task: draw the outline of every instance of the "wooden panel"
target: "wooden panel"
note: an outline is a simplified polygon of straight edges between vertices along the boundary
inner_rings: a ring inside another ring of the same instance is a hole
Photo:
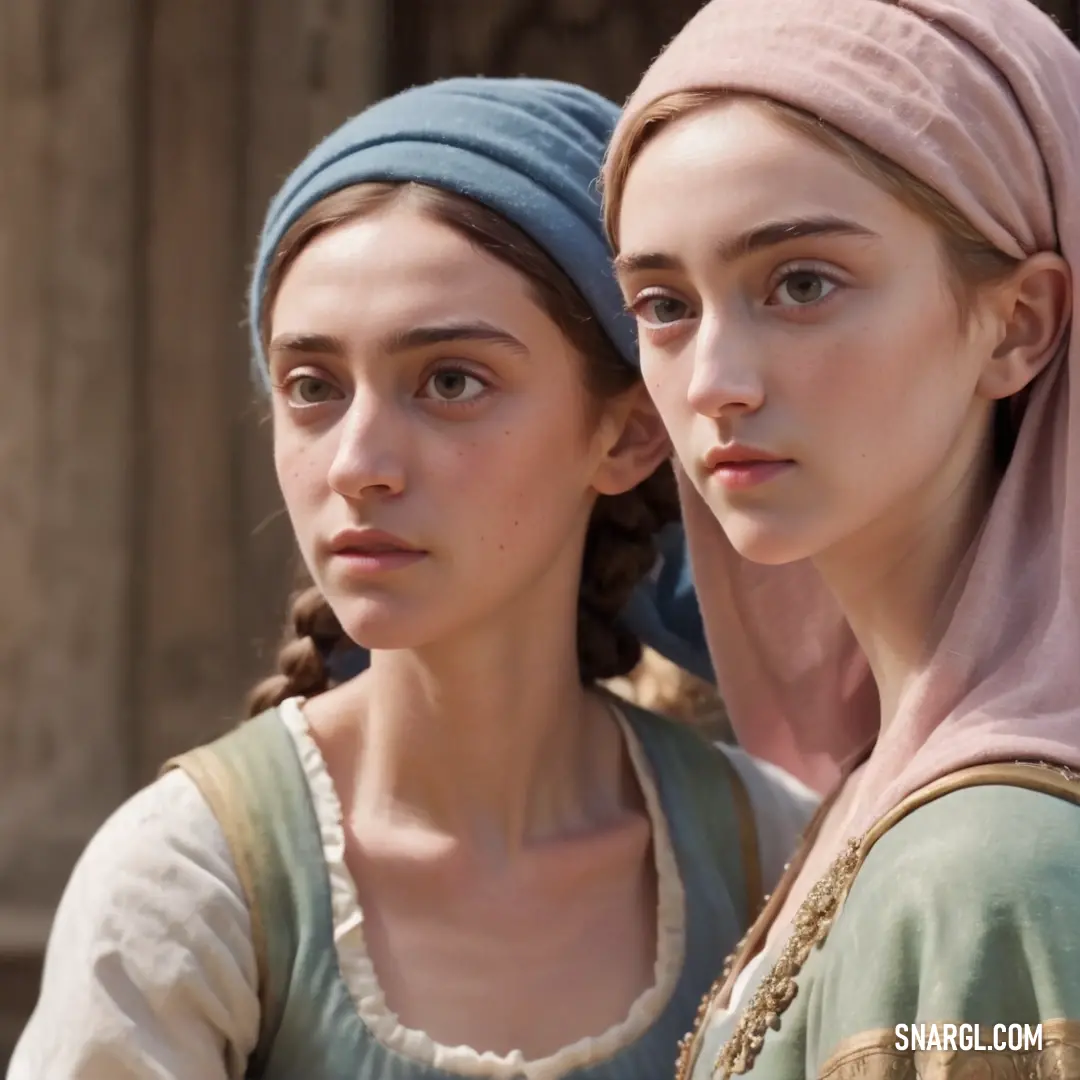
[[[134,0],[6,0],[0,7],[0,144],[6,148],[0,183],[0,520],[0,773],[0,951],[39,946],[51,909],[81,847],[127,789],[130,531],[129,524],[134,342],[134,67],[136,26]]]
[[[245,346],[240,320],[243,270],[241,180],[243,129],[240,123],[244,71],[239,0],[156,0],[149,4],[147,154],[146,333],[142,358],[141,445],[138,516],[141,578],[137,626],[138,648],[139,777],[147,780],[167,756],[223,731],[236,716],[239,645],[239,477],[236,469]]]
[[[386,46],[389,30],[388,0],[303,0],[297,5],[304,9],[309,58],[307,95],[308,105],[309,141],[313,143],[327,134],[346,119],[383,95],[385,91]]]
[[[402,86],[438,77],[479,74],[498,76],[530,75],[578,82],[620,101],[628,95],[653,57],[701,6],[701,0],[668,0],[660,5],[653,0],[442,0],[436,5],[423,0],[395,0],[392,9],[394,21],[393,79]]]
[[[245,242],[252,253],[267,205],[282,181],[317,141],[384,92],[386,25],[384,0],[249,0],[250,63],[247,108]],[[296,561],[291,529],[285,516],[272,466],[270,432],[264,403],[250,392],[245,404],[242,476],[244,655],[245,686],[272,668]]]

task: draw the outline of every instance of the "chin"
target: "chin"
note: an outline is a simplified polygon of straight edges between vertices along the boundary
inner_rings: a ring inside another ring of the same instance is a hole
[[[433,635],[430,613],[411,610],[412,605],[391,598],[359,599],[353,596],[332,605],[343,630],[354,643],[368,650],[396,650],[416,648],[430,640]]]
[[[730,543],[740,556],[758,565],[779,566],[799,561],[813,556],[820,548],[813,543],[807,533],[793,524],[759,518],[753,518],[743,514],[733,514],[729,511],[718,518]]]

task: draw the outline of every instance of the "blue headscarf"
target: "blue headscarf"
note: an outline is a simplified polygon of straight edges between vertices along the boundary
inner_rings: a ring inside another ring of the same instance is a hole
[[[626,312],[612,271],[610,252],[603,229],[597,179],[606,146],[618,116],[618,107],[599,95],[578,86],[550,80],[524,79],[455,78],[407,90],[371,107],[345,123],[316,147],[290,176],[270,206],[260,239],[250,290],[250,323],[257,378],[266,386],[266,365],[259,334],[262,297],[272,256],[290,226],[313,205],[334,192],[364,182],[418,182],[471,198],[519,227],[553,259],[577,287],[625,361],[637,366],[637,349],[633,322]]]
[[[263,293],[273,255],[289,227],[313,205],[334,192],[365,182],[417,182],[470,198],[515,224],[551,257],[576,286],[626,363],[637,367],[637,347],[633,321],[626,312],[612,269],[597,183],[606,147],[619,114],[616,105],[587,89],[554,80],[455,78],[407,90],[373,106],[345,123],[316,147],[290,176],[270,205],[260,238],[249,298],[254,375],[268,389],[267,364],[259,334]],[[662,564],[632,600],[623,617],[643,642],[700,677],[712,677],[680,526],[672,526],[660,538]],[[358,649],[345,656],[332,673],[340,679],[366,667],[366,652]]]

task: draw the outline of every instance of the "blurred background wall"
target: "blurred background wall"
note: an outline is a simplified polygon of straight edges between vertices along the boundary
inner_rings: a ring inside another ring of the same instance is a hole
[[[263,211],[278,183],[314,142],[367,102],[414,83],[453,74],[528,75],[568,78],[622,100],[650,59],[699,6],[699,0],[0,0],[0,1069],[32,1003],[51,912],[78,853],[101,821],[170,755],[215,735],[236,721],[246,687],[272,663],[291,578],[291,544],[271,473],[268,434],[248,381],[243,302],[245,274]],[[1078,0],[1044,0],[1072,31],[1080,20]]]

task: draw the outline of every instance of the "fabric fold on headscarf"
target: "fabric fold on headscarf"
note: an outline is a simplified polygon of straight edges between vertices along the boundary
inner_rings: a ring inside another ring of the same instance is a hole
[[[616,147],[637,115],[660,98],[682,90],[719,89],[776,99],[812,113],[889,158],[943,195],[987,238],[1013,257],[1057,249],[1073,267],[1073,311],[1080,309],[1080,54],[1058,27],[1028,0],[711,0],[656,60],[627,104],[612,144]],[[1080,769],[1080,338],[1074,333],[1032,387],[1013,455],[970,559],[952,618],[925,669],[907,692],[860,779],[861,799],[849,827],[855,834],[919,786],[966,765],[1003,760],[1047,760]],[[718,682],[741,744],[823,788],[838,778],[840,762],[877,730],[878,699],[866,663],[839,608],[809,561],[776,568],[750,564],[736,553],[696,492],[684,482],[684,509],[693,574]]]

